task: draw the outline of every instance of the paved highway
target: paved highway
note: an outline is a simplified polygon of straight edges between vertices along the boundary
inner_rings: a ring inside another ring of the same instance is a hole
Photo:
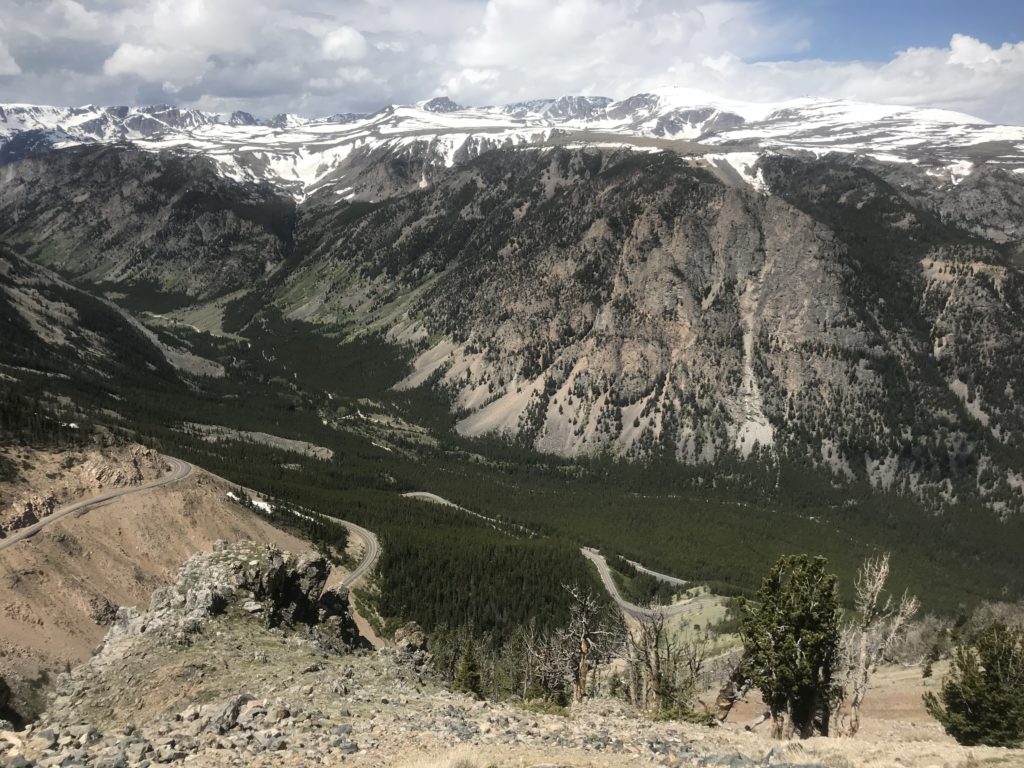
[[[364,544],[364,552],[362,561],[342,582],[343,586],[350,588],[371,571],[380,555],[381,549],[376,535],[367,529],[352,523],[336,518],[324,515],[325,518],[346,527],[350,533],[360,538]]]
[[[322,518],[343,526],[352,534],[361,539],[364,545],[363,559],[341,583],[345,587],[350,588],[372,570],[381,553],[381,548],[376,534],[356,524],[331,516],[306,510],[312,514],[319,514]],[[265,495],[255,490],[231,484],[235,487],[239,488],[252,499],[263,500]],[[295,512],[301,516],[303,513]]]
[[[79,515],[103,506],[112,500],[133,494],[143,492],[179,481],[189,476],[195,468],[190,463],[170,456],[163,456],[169,470],[159,478],[136,486],[119,488],[94,497],[62,506],[36,523],[20,530],[8,537],[0,540],[0,551],[12,546],[33,536],[41,530],[70,515]],[[361,579],[372,569],[380,555],[380,546],[376,535],[370,531],[353,523],[328,516],[324,517],[344,526],[364,542],[364,556],[359,564],[342,582],[344,586],[350,587]],[[244,489],[252,496],[258,498],[260,494],[249,489]]]
[[[169,471],[159,478],[139,485],[120,488],[101,495],[62,506],[33,525],[21,529],[4,539],[0,539],[0,551],[12,546],[31,537],[48,526],[72,514],[82,514],[102,506],[117,498],[146,491],[181,480],[189,476],[193,470],[193,466],[187,462],[164,455],[165,461],[169,467]]]
[[[596,565],[605,588],[624,613],[635,618],[650,616],[659,611],[669,618],[697,611],[704,607],[717,604],[719,600],[714,598],[689,601],[653,609],[640,606],[629,602],[622,598],[612,577],[605,558],[594,549],[584,548],[580,552]],[[407,498],[450,506],[476,517],[497,524],[502,522],[469,510],[433,493],[419,491],[402,494]],[[684,586],[686,582],[648,569],[637,563],[633,563],[639,570],[678,586]],[[504,523],[525,531],[529,530],[522,526]]]
[[[46,527],[72,514],[82,514],[105,505],[114,499],[146,491],[182,480],[192,473],[193,467],[190,463],[168,456],[163,456],[170,470],[160,478],[135,486],[120,488],[89,499],[81,500],[61,507],[35,524],[27,527],[0,541],[0,551],[12,546],[31,537]],[[716,599],[707,599],[675,604],[657,609],[645,608],[623,600],[611,575],[605,558],[593,550],[584,547],[580,552],[596,565],[604,586],[623,612],[635,618],[653,615],[656,609],[668,616],[675,616],[696,611],[703,607],[717,603]],[[377,536],[366,528],[344,520],[324,515],[325,518],[346,527],[349,532],[361,539],[364,545],[363,559],[343,581],[343,585],[350,588],[365,577],[372,569],[379,558],[381,550]],[[429,492],[405,493],[407,497],[455,506],[448,501]],[[462,511],[494,523],[500,522],[467,510]],[[244,489],[253,496],[258,497],[258,493],[249,489]]]
[[[497,531],[508,534],[507,529],[513,529],[525,535],[532,537],[538,535],[526,526],[486,516],[468,509],[435,494],[430,492],[415,491],[401,494],[406,498],[448,506],[486,522]]]
[[[648,617],[660,612],[667,617],[672,617],[697,611],[704,607],[717,604],[719,600],[715,598],[696,600],[654,608],[646,608],[626,601],[620,594],[604,557],[595,550],[588,548],[581,548],[581,553],[595,564],[605,588],[624,613],[634,618],[641,618]]]

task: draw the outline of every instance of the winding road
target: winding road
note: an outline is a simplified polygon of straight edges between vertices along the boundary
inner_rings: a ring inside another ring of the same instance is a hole
[[[509,528],[514,529],[527,536],[534,537],[538,535],[526,526],[501,520],[497,518],[489,517],[461,506],[434,493],[421,491],[402,493],[404,498],[432,503],[451,507],[486,522],[494,529],[500,532],[508,534],[503,528]]]
[[[0,540],[0,551],[12,546],[31,537],[48,526],[70,515],[82,514],[102,506],[116,498],[146,491],[182,480],[192,474],[193,466],[187,462],[168,456],[162,456],[170,469],[166,474],[157,479],[134,486],[120,488],[91,498],[71,503],[58,508],[52,513],[44,517],[36,523],[21,529],[6,538]]]
[[[164,455],[163,458],[169,468],[165,474],[158,478],[139,485],[119,488],[88,499],[80,500],[60,507],[34,524],[19,530],[6,538],[0,539],[0,551],[30,538],[45,528],[70,515],[80,515],[103,506],[115,499],[147,491],[182,480],[190,476],[194,469],[193,465],[183,460]],[[380,555],[381,549],[376,535],[370,531],[353,523],[324,515],[325,518],[346,527],[350,533],[360,538],[364,545],[363,559],[341,583],[349,588],[371,571]],[[261,496],[256,491],[244,489],[254,497]]]
[[[612,576],[606,560],[598,551],[588,548],[581,548],[581,553],[596,566],[603,584],[610,595],[624,613],[634,618],[638,619],[652,616],[660,612],[666,617],[672,617],[694,612],[719,602],[718,598],[711,598],[673,604],[656,608],[645,608],[627,601],[620,594]]]
[[[381,549],[376,534],[356,524],[336,518],[324,515],[324,518],[345,526],[350,533],[355,535],[363,541],[364,547],[363,559],[341,583],[345,588],[350,588],[372,570],[381,553]]]
[[[135,486],[120,488],[101,495],[64,505],[36,523],[0,540],[0,551],[32,537],[41,530],[70,515],[83,514],[100,507],[115,499],[167,485],[187,478],[193,472],[194,466],[183,460],[168,456],[162,456],[170,469],[160,478]],[[660,611],[667,617],[683,615],[717,603],[717,599],[704,599],[675,604],[655,609],[647,608],[626,601],[620,594],[604,557],[594,549],[582,548],[581,553],[595,564],[605,588],[624,613],[634,618],[644,618]],[[350,588],[370,572],[380,557],[381,549],[377,536],[365,527],[323,514],[324,518],[341,525],[364,542],[363,559],[341,583]],[[463,508],[428,491],[403,494],[409,498],[449,505],[494,524],[503,523]],[[262,496],[257,491],[243,489],[254,497]],[[514,524],[506,524],[526,531],[525,527]],[[638,564],[644,571],[652,573]],[[669,577],[674,582],[683,583]]]
[[[627,601],[620,594],[604,557],[596,550],[584,547],[580,552],[595,564],[605,589],[625,614],[636,619],[652,616],[659,612],[668,618],[698,611],[702,608],[718,604],[718,598],[709,598],[678,603],[657,608],[646,608]],[[449,506],[493,524],[502,524],[502,521],[473,512],[431,492],[417,491],[402,494],[406,498]],[[676,586],[686,586],[685,581],[653,571],[637,563],[632,563],[639,570]],[[528,528],[515,524],[504,523],[528,532]]]
[[[322,518],[345,527],[349,533],[355,535],[363,542],[364,547],[363,560],[347,575],[340,585],[350,588],[370,572],[378,560],[381,553],[381,548],[377,536],[371,531],[359,525],[328,515],[307,510],[312,514],[317,514]],[[253,489],[232,484],[243,491],[252,499],[258,499],[269,504],[265,499],[266,495]]]

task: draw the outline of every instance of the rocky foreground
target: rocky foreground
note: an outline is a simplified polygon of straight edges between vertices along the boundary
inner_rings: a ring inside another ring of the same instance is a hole
[[[48,710],[39,721],[19,732],[0,732],[0,761],[9,766],[90,766],[112,768],[184,762],[201,766],[351,765],[364,766],[604,766],[641,765],[757,767],[762,766],[911,766],[1024,765],[1024,752],[993,749],[962,750],[945,743],[878,743],[865,740],[813,740],[797,743],[774,742],[759,735],[642,719],[619,702],[598,699],[565,715],[540,713],[523,705],[488,703],[445,691],[431,680],[423,634],[412,626],[399,633],[395,647],[377,652],[369,650],[352,623],[345,589],[323,590],[330,566],[319,554],[288,555],[271,545],[240,543],[190,558],[174,586],[155,592],[148,612],[121,608],[104,643],[90,661],[60,678]]]

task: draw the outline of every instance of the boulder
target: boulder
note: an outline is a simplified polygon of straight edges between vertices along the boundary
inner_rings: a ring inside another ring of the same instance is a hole
[[[232,697],[222,704],[218,712],[212,719],[212,725],[219,734],[225,734],[235,726],[244,705],[253,700],[254,697],[247,693],[243,693]]]
[[[347,587],[339,584],[323,591],[319,598],[318,602],[320,617],[321,621],[333,616],[348,616],[350,612],[349,591]]]
[[[97,625],[106,626],[113,624],[117,617],[118,607],[105,597],[99,596],[94,596],[89,601],[89,613],[90,617]]]
[[[396,630],[394,638],[397,649],[401,652],[414,653],[418,651],[425,651],[427,647],[427,635],[419,625],[415,622],[409,622]]]

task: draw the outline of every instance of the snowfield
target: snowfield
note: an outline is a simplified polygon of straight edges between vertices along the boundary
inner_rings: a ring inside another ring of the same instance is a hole
[[[59,107],[19,104],[0,105],[0,146],[30,131],[53,146],[128,141],[143,149],[181,151],[209,156],[223,175],[239,181],[269,182],[300,200],[321,188],[332,187],[339,196],[352,185],[344,180],[371,154],[425,149],[435,165],[447,167],[491,149],[557,145],[566,146],[624,147],[652,151],[680,151],[699,156],[757,190],[767,191],[754,165],[765,151],[805,151],[819,156],[833,152],[862,154],[882,161],[924,164],[938,183],[957,183],[979,162],[999,163],[1016,172],[1024,172],[1024,127],[995,125],[960,112],[805,97],[776,103],[740,102],[688,88],[668,88],[615,101],[606,98],[566,97],[495,107],[462,107],[442,98],[407,106],[390,106],[370,115],[346,115],[313,119],[284,114],[264,122],[244,113],[225,115],[171,107]]]

